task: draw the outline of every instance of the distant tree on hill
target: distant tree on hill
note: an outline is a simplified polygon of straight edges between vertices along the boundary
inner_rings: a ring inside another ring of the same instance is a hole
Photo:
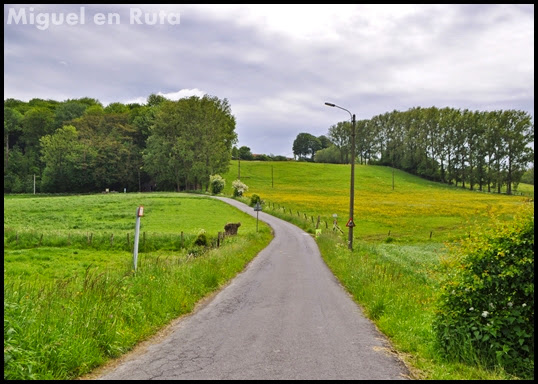
[[[330,127],[329,130],[328,136],[334,144],[340,153],[340,163],[345,163],[349,162],[350,145],[351,129],[351,123],[347,122],[340,122]]]
[[[253,155],[250,148],[246,146],[241,146],[238,150],[238,155],[241,160],[251,160],[253,159]]]
[[[314,155],[321,147],[320,140],[316,137],[308,133],[299,133],[293,143],[293,151],[294,155],[301,159],[306,159],[309,155],[312,161]]]
[[[334,144],[332,142],[327,136],[323,135],[321,135],[318,138],[319,141],[321,145],[320,151],[321,150],[329,147]]]
[[[326,163],[341,164],[341,155],[339,149],[334,145],[332,145],[327,148],[317,151],[314,157],[314,161],[318,163]]]

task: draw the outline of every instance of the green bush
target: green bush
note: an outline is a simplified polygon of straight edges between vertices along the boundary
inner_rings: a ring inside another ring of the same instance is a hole
[[[233,192],[233,196],[236,197],[243,196],[243,193],[247,191],[248,190],[248,186],[240,181],[241,180],[234,180],[232,183]]]
[[[211,193],[215,195],[220,193],[224,190],[225,184],[225,179],[223,179],[220,175],[216,174],[217,175],[211,175],[210,178],[210,187]]]
[[[201,246],[208,246],[209,242],[206,232],[202,228],[198,234],[194,242],[194,245]]]
[[[502,226],[497,224],[493,230],[476,237],[467,239],[456,252],[457,269],[443,285],[433,326],[439,347],[445,356],[463,361],[474,362],[478,361],[488,367],[502,367],[506,372],[524,378],[534,377],[534,215],[519,215],[512,223]]]
[[[250,198],[250,206],[254,207],[257,203],[260,203],[261,206],[262,202],[262,201],[259,195],[255,194],[252,194]]]

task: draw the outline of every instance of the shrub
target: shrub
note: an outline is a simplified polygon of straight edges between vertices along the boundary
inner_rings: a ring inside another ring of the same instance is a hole
[[[250,206],[254,207],[257,203],[260,203],[260,206],[263,203],[259,195],[255,194],[252,194],[250,198]]]
[[[443,284],[433,326],[440,349],[446,356],[465,361],[477,359],[488,367],[502,366],[506,372],[525,378],[534,377],[534,219],[533,215],[520,215],[508,225],[496,225],[492,231],[475,238],[467,239],[456,252],[456,260],[459,264],[458,270]]]
[[[248,190],[248,186],[243,183],[239,180],[236,180],[232,182],[233,194],[234,197],[242,196],[244,195],[242,194]]]
[[[200,246],[207,246],[209,243],[209,241],[205,230],[201,229],[203,230],[200,230],[194,242],[195,245]]]
[[[224,190],[225,184],[225,179],[223,179],[220,175],[216,174],[217,175],[211,175],[210,178],[210,187],[211,193],[215,195],[220,193]]]

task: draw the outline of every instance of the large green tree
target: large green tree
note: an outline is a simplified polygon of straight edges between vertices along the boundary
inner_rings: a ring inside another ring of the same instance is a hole
[[[351,133],[351,123],[347,122],[340,122],[330,127],[328,133],[328,137],[334,144],[338,149],[340,153],[340,163],[345,163],[349,162],[350,143]]]
[[[241,160],[251,160],[253,159],[253,155],[251,151],[250,147],[246,146],[241,146],[238,150],[238,155]]]
[[[78,134],[74,126],[65,126],[56,130],[55,134],[43,136],[40,140],[42,160],[45,165],[41,182],[41,190],[44,192],[69,192],[78,191],[79,179],[83,177],[79,172],[78,166],[82,152],[82,146],[78,141]]]
[[[194,96],[176,101],[166,101],[159,104],[159,109],[156,114],[154,124],[151,128],[144,154],[144,168],[157,181],[157,188],[162,189],[174,188],[178,190],[207,188],[210,175],[226,172],[230,163],[232,146],[238,140],[235,131],[235,118],[231,113],[231,109],[227,100],[206,95],[201,98]]]
[[[315,153],[323,147],[319,139],[313,135],[308,133],[299,133],[293,143],[293,151],[294,155],[300,159],[304,159],[310,156],[310,160],[313,160]]]

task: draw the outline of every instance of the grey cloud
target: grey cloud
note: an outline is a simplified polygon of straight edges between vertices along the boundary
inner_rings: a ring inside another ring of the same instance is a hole
[[[416,106],[430,106],[478,109],[522,109],[534,115],[534,73],[533,53],[534,36],[504,36],[502,48],[518,57],[499,57],[484,47],[487,39],[496,38],[504,31],[518,30],[518,25],[533,25],[533,6],[492,5],[453,5],[419,6],[413,11],[384,24],[359,5],[353,18],[334,27],[335,38],[304,37],[296,38],[281,31],[267,30],[233,17],[215,17],[215,8],[210,5],[132,5],[147,11],[164,9],[170,12],[181,12],[181,25],[131,25],[127,23],[129,5],[85,5],[87,23],[83,26],[52,26],[43,32],[30,25],[6,25],[6,11],[10,6],[4,5],[4,96],[28,100],[35,97],[57,99],[84,97],[96,98],[105,104],[116,101],[124,102],[155,93],[173,93],[185,89],[198,89],[220,98],[227,98],[236,117],[239,144],[249,146],[254,153],[290,154],[293,140],[298,133],[325,134],[331,125],[350,118],[345,112],[327,108],[323,102],[332,101],[349,109],[362,120],[394,109],[403,110]],[[123,22],[119,25],[97,25],[88,21],[97,13],[120,13]],[[77,12],[78,5],[38,5],[35,11]],[[530,54],[522,52],[527,46]]]

